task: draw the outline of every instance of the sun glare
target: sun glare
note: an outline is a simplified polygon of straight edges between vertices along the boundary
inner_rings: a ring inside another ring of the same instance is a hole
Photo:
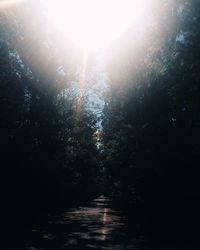
[[[12,5],[17,4],[23,0],[0,0],[0,10],[3,8],[10,7]]]
[[[145,7],[144,0],[47,0],[48,10],[48,15],[59,29],[68,36],[79,46],[87,50],[94,50],[106,47],[110,44],[125,32],[132,26],[136,26],[141,27],[145,25],[146,8]]]

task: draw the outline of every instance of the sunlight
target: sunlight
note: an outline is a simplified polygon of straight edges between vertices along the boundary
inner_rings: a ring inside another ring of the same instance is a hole
[[[10,6],[14,4],[16,4],[22,1],[23,0],[1,0],[0,3],[0,9],[3,8],[9,7]]]
[[[145,26],[146,22],[147,9],[145,4],[145,0],[47,0],[48,15],[56,26],[64,33],[68,36],[80,47],[87,50],[95,50],[106,47],[119,37],[131,27],[134,26],[143,28]]]

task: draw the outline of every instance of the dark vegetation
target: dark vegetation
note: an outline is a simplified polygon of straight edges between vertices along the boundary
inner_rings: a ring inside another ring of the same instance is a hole
[[[67,40],[64,36],[62,45],[62,38],[55,37],[55,33],[48,32],[40,6],[33,5],[14,7],[15,12],[11,10],[0,13],[0,101],[1,120],[0,125],[1,179],[5,207],[21,206],[27,209],[55,208],[62,204],[68,205],[82,197],[91,197],[96,193],[97,165],[97,152],[94,135],[96,120],[95,116],[88,110],[86,101],[82,98],[80,106],[78,100],[79,94],[71,90],[70,86],[75,74],[75,64],[81,63],[82,57],[81,52],[73,53],[73,45],[67,44]],[[37,10],[40,14],[36,19],[32,16]],[[59,74],[60,66],[67,74]],[[63,55],[64,46],[66,46],[65,54]]]
[[[122,38],[123,51],[117,50],[112,52],[113,57],[110,66],[110,90],[106,99],[106,106],[104,112],[104,120],[103,133],[105,169],[106,167],[108,189],[116,199],[123,200],[131,206],[143,211],[148,218],[164,218],[168,221],[178,221],[188,229],[198,224],[199,214],[200,184],[199,180],[200,172],[200,115],[199,111],[200,103],[200,28],[200,6],[199,1],[184,1],[156,1],[157,9],[152,6],[152,15],[157,15],[157,21],[151,28],[146,31],[149,40],[141,41],[136,34],[129,32],[126,36],[130,39]]]
[[[109,89],[104,99],[105,105],[103,112],[102,139],[101,149],[97,149],[94,135],[96,128],[96,116],[87,107],[87,99],[82,98],[80,106],[78,93],[71,91],[71,85],[75,77],[76,67],[81,61],[82,55],[66,38],[48,30],[41,18],[31,18],[32,9],[38,6],[31,6],[0,13],[0,136],[2,201],[4,205],[14,207],[24,205],[26,209],[42,207],[59,208],[64,205],[71,206],[74,201],[88,199],[103,191],[132,211],[137,208],[146,217],[173,218],[191,221],[198,218],[200,191],[200,83],[200,5],[198,0],[179,0],[177,1],[155,1],[157,8],[152,7],[152,15],[157,16],[157,22],[146,31],[146,40],[141,41],[136,33],[129,31],[114,47],[119,49],[109,49],[111,61],[108,68],[109,80]],[[66,75],[57,73],[62,65]],[[41,6],[36,11],[42,11]]]

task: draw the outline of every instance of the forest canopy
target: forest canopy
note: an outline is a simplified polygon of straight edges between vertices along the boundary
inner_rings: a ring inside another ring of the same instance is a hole
[[[132,1],[110,2],[101,6],[99,1],[97,6],[88,1],[82,1],[86,4],[80,7],[80,1],[58,1],[57,6],[55,1],[31,1],[1,1],[0,6],[0,141],[3,198],[13,204],[20,200],[22,204],[34,204],[38,206],[53,206],[65,203],[69,205],[77,199],[86,199],[103,192],[117,200],[121,200],[133,207],[139,207],[151,214],[161,215],[166,213],[176,204],[181,207],[185,200],[195,203],[199,196],[199,168],[200,142],[199,88],[200,74],[199,70],[200,40],[200,6],[198,0],[166,0],[136,1],[135,6]],[[92,106],[93,102],[100,106],[96,109]],[[77,10],[76,21],[73,15]],[[94,84],[101,82],[100,87]],[[99,70],[101,64],[103,71]]]

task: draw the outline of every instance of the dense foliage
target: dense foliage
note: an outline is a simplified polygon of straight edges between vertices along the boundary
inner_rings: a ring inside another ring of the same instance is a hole
[[[142,40],[137,33],[129,33],[119,43],[119,50],[112,51],[112,61],[109,68],[109,92],[106,99],[103,130],[104,152],[104,167],[106,171],[108,187],[110,191],[115,197],[124,199],[130,203],[143,205],[150,215],[166,215],[170,210],[182,214],[186,213],[185,207],[193,207],[193,213],[197,208],[200,187],[199,183],[200,129],[200,118],[199,114],[200,102],[200,87],[199,83],[200,77],[199,67],[200,43],[199,29],[200,25],[200,6],[198,1],[194,0],[190,1],[181,0],[177,1],[157,1],[150,14],[157,20],[146,31],[146,39]]]
[[[82,52],[56,29],[45,14],[45,5],[36,5],[33,1],[5,11],[0,10],[0,127],[1,179],[4,201],[15,203],[48,206],[53,206],[64,201],[70,205],[73,200],[91,197],[100,189],[116,199],[122,200],[131,207],[143,208],[151,215],[165,215],[171,210],[184,211],[188,206],[198,209],[199,190],[200,140],[200,84],[200,58],[200,5],[198,0],[159,1],[155,0],[149,10],[152,20],[147,29],[139,33],[131,29],[107,52],[109,60],[107,71],[109,80],[103,102],[104,106],[102,124],[97,133],[97,125],[101,124],[97,119],[98,115],[89,108],[88,99],[75,84],[81,79]],[[93,62],[91,56],[90,67]]]
[[[34,2],[0,12],[0,112],[1,116],[0,127],[1,177],[2,190],[6,203],[11,202],[17,205],[53,206],[64,201],[68,204],[74,200],[81,199],[82,195],[89,197],[97,191],[95,182],[97,174],[96,159],[97,152],[94,135],[96,122],[96,118],[87,107],[87,101],[85,97],[80,97],[78,91],[73,91],[72,84],[75,79],[76,71],[82,57],[81,52],[70,44],[66,37],[59,37],[55,28],[50,29],[41,5],[37,7]],[[32,17],[37,13],[37,18]]]

